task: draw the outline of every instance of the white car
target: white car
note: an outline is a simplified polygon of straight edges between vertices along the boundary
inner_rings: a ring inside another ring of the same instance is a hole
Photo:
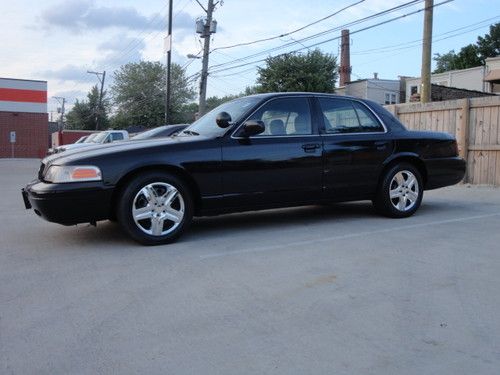
[[[63,145],[57,147],[49,150],[48,154],[59,153],[68,150],[73,150],[93,145],[100,144],[105,144],[118,141],[123,141],[129,139],[129,133],[125,130],[108,130],[106,131],[102,131],[98,133],[94,133],[88,136],[83,142]]]

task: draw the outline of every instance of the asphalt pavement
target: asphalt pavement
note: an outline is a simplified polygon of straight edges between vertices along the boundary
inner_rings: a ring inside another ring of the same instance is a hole
[[[128,239],[114,222],[99,222],[96,228],[89,225],[66,227],[46,222],[24,208],[19,189],[35,177],[39,161],[0,159],[0,374],[301,374],[451,374],[500,374],[500,192],[499,188],[457,186],[426,192],[420,210],[412,218],[395,220],[377,216],[368,202],[274,210],[196,219],[190,230],[175,244],[145,248]]]

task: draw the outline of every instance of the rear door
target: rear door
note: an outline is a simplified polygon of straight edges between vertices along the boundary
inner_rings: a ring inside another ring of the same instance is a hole
[[[382,123],[369,107],[361,101],[345,98],[318,97],[318,102],[324,125],[322,132],[325,168],[325,192],[327,197],[335,199],[363,199],[375,192],[383,163],[392,153],[393,141]]]
[[[222,148],[223,160],[223,182],[225,199],[228,206],[264,206],[280,204],[294,204],[319,198],[322,185],[322,161],[321,138],[318,133],[317,122],[312,114],[310,103],[311,98],[307,96],[277,97],[266,102],[251,115],[246,120],[259,120],[265,124],[265,133],[247,138],[233,136],[228,138]]]

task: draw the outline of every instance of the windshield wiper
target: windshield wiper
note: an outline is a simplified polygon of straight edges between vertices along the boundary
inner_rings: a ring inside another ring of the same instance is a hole
[[[187,130],[183,130],[181,134],[184,134],[197,136],[200,134],[194,131],[190,130],[185,129]]]

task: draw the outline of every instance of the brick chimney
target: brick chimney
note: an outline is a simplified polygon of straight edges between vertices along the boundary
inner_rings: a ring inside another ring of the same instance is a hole
[[[351,80],[350,75],[351,71],[350,60],[350,41],[349,30],[345,29],[341,31],[341,63],[339,69],[339,86],[345,86],[345,84]]]

